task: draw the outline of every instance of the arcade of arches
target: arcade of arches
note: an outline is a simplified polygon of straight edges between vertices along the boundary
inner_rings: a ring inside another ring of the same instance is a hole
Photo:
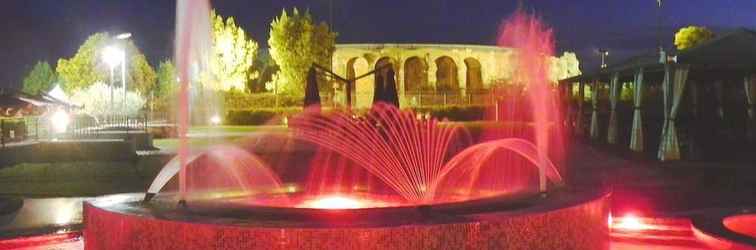
[[[495,82],[510,80],[513,70],[513,50],[494,46],[441,44],[337,44],[333,57],[332,69],[338,74],[350,78],[362,75],[385,65],[391,65],[395,73],[397,88],[401,106],[417,106],[418,96],[433,95],[439,95],[463,97],[458,99],[473,99],[475,94],[485,94],[487,89]],[[370,76],[358,80],[355,87],[355,106],[364,108],[372,104],[375,76]],[[377,72],[382,75],[386,72]]]

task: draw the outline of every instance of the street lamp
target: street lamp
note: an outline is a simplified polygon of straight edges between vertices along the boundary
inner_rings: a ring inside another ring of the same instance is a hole
[[[115,79],[114,72],[115,68],[120,64],[124,64],[125,54],[123,50],[119,48],[112,46],[107,46],[103,51],[102,58],[105,63],[110,67],[110,100],[111,112],[115,109],[114,102],[114,91]]]
[[[110,68],[111,79],[110,80],[110,100],[111,110],[114,111],[115,109],[114,99],[115,79],[114,71],[117,66],[121,65],[121,81],[123,89],[122,112],[125,113],[126,109],[127,88],[126,85],[126,59],[125,50],[126,46],[124,43],[123,49],[113,45],[106,47],[103,52],[103,60]],[[132,36],[131,33],[122,33],[115,36],[113,40],[124,40],[129,38]]]
[[[604,49],[600,50],[599,51],[601,58],[601,68],[605,68],[607,67],[606,60],[606,56],[607,58],[609,54],[608,50],[602,50]]]
[[[126,73],[126,65],[127,63],[125,53],[124,51],[122,58],[121,69],[121,79],[123,90],[122,111],[124,115],[126,115],[126,119],[128,119],[127,113],[126,113],[127,107],[126,109],[127,101],[126,103],[127,98],[127,94]],[[115,37],[115,39],[120,40],[124,40],[128,39],[132,36],[131,33],[121,33]],[[124,43],[124,48],[126,47]]]
[[[121,40],[127,39],[131,37],[133,35],[130,33],[122,33],[118,35],[117,34],[116,39]]]

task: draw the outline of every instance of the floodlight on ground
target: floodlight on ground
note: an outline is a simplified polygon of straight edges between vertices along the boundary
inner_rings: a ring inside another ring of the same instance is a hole
[[[613,223],[612,227],[616,229],[628,231],[639,231],[644,230],[649,228],[649,226],[643,222],[640,218],[632,214],[627,214],[618,218],[614,218],[610,219],[610,223]]]
[[[221,123],[221,119],[219,115],[216,114],[211,117],[210,121],[212,125],[219,125]]]
[[[55,133],[62,133],[66,131],[70,122],[70,118],[67,112],[61,109],[58,109],[52,116],[50,121],[53,129]]]

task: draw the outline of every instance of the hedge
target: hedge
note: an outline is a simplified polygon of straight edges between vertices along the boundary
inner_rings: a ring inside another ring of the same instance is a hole
[[[22,119],[0,119],[0,123],[2,123],[2,126],[0,126],[0,136],[2,136],[5,141],[20,140],[26,137],[27,133],[27,129],[26,122]],[[11,137],[11,131],[13,131],[13,137]]]
[[[447,119],[451,121],[475,121],[484,120],[486,112],[487,106],[439,106],[435,107],[428,107],[414,108],[415,113],[420,114],[430,114],[432,117],[440,119]]]
[[[228,125],[254,125],[277,124],[282,124],[283,117],[289,117],[301,112],[302,108],[292,107],[287,108],[263,108],[241,109],[233,109],[226,112],[224,121]]]
[[[284,107],[282,108],[260,108],[232,109],[226,112],[224,121],[228,125],[253,125],[276,124],[282,124],[282,118],[293,116],[302,112],[302,107]],[[425,115],[428,114],[433,117],[441,120],[458,121],[477,121],[484,120],[486,113],[487,106],[440,106],[436,107],[430,107],[416,108],[412,109],[417,114]],[[368,110],[357,110],[356,108],[355,112],[360,113]],[[324,112],[328,112],[329,109],[325,109]]]
[[[224,93],[224,107],[230,110],[245,110],[258,109],[260,110],[265,109],[269,110],[276,107],[276,95],[271,93],[259,93],[253,94],[230,91]],[[303,106],[303,97],[299,96],[300,97],[284,94],[278,94],[278,108],[301,107]]]

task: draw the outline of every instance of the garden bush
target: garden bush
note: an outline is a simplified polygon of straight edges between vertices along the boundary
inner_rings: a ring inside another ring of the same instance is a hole
[[[25,121],[22,119],[3,119],[0,121],[2,125],[0,129],[2,134],[1,135],[5,141],[14,141],[21,140],[26,137],[27,133],[27,129]],[[13,133],[10,132],[13,131]]]
[[[271,93],[258,93],[252,94],[235,91],[229,91],[224,94],[225,100],[225,107],[229,110],[265,109],[269,109],[276,108],[276,95]],[[283,94],[278,94],[278,107],[303,107],[303,97]]]
[[[253,125],[276,124],[281,124],[283,117],[289,117],[301,112],[303,110],[297,107],[291,107],[287,108],[262,108],[240,109],[231,109],[226,112],[224,122],[225,120],[226,125]]]

